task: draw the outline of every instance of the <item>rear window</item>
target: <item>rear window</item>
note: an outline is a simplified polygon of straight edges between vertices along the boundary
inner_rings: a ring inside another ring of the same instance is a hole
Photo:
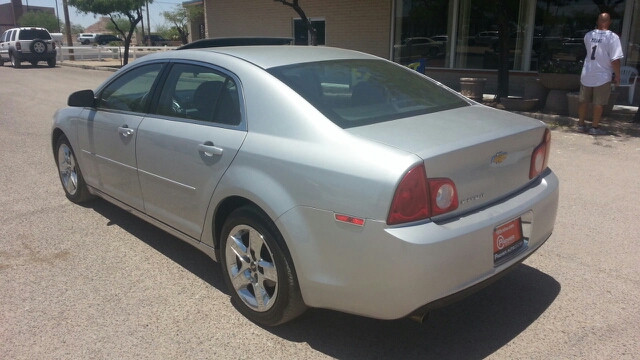
[[[298,64],[268,69],[269,72],[294,90],[341,128],[354,127],[457,108],[470,105],[464,99],[414,71],[382,60],[336,60]]]
[[[52,39],[48,31],[44,30],[32,29],[29,29],[25,30],[21,30],[19,34],[19,40],[29,40],[40,39],[48,40]]]

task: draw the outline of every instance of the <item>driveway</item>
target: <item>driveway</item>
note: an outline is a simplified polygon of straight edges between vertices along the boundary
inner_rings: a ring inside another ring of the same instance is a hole
[[[262,328],[249,322],[235,310],[229,299],[218,264],[188,245],[104,201],[97,200],[80,207],[65,199],[58,179],[51,151],[49,130],[54,109],[64,106],[69,92],[94,87],[112,73],[68,67],[12,69],[6,66],[0,68],[0,145],[3,150],[0,179],[0,357],[8,359],[91,358],[134,359],[196,358],[223,359],[263,358],[268,359],[392,359],[459,358],[463,359],[576,358],[640,359],[640,251],[638,245],[640,219],[640,138],[619,135],[595,138],[563,128],[554,128],[550,165],[561,180],[560,206],[555,232],[545,245],[521,266],[491,286],[459,302],[433,312],[424,326],[407,319],[382,321],[314,308],[299,318],[278,328]]]

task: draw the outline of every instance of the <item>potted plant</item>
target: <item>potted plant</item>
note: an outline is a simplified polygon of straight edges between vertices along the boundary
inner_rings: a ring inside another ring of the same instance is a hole
[[[542,64],[539,69],[539,78],[542,85],[551,90],[576,90],[580,88],[580,76],[583,65],[583,61],[569,61],[555,59],[557,60],[550,60]]]

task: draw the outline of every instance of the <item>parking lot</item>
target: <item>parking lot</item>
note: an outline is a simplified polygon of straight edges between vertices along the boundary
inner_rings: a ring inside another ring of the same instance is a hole
[[[427,322],[421,325],[408,319],[380,321],[323,309],[311,309],[298,319],[276,328],[261,328],[243,318],[230,302],[219,265],[192,247],[104,201],[96,200],[81,206],[70,203],[62,192],[52,154],[50,136],[51,118],[57,108],[64,106],[71,91],[94,88],[113,73],[69,67],[48,68],[43,64],[36,68],[13,69],[6,65],[0,68],[0,144],[3,150],[0,179],[0,359],[50,359],[83,358],[136,359],[196,358],[227,359],[263,358],[268,359],[420,359],[431,358],[478,359],[482,358],[505,359],[527,358],[640,359],[640,247],[640,138],[617,134],[595,138],[561,127],[553,127],[550,165],[562,182],[556,230],[547,243],[521,266],[491,286],[459,302],[433,312]]]

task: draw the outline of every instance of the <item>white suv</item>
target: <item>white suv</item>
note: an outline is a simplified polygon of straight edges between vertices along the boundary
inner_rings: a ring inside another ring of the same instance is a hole
[[[29,62],[35,67],[39,61],[46,61],[49,67],[55,67],[56,63],[56,46],[49,32],[45,28],[31,27],[22,27],[20,28],[13,28],[4,32],[0,38],[0,67],[6,62],[10,62],[14,68],[20,68],[22,62]]]
[[[76,40],[80,43],[84,45],[88,45],[92,43],[96,43],[96,38],[98,34],[92,33],[82,33],[80,34],[79,34]]]

